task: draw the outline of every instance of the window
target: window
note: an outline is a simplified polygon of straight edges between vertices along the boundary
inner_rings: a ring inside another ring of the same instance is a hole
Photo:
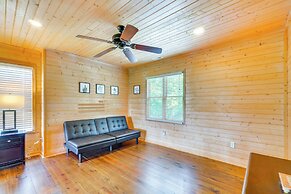
[[[0,94],[6,94],[19,95],[24,96],[24,107],[16,110],[16,128],[20,130],[24,130],[31,131],[33,130],[33,77],[33,69],[28,67],[19,66],[15,65],[0,63]],[[0,130],[3,130],[3,109],[0,109]]]
[[[184,123],[184,73],[174,73],[176,74],[165,75],[149,78],[147,80],[147,119],[149,120],[166,121],[164,122]]]

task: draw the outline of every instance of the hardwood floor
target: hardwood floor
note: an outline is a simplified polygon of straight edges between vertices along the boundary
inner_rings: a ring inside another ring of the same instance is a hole
[[[72,154],[68,157],[61,155],[46,159],[34,158],[26,161],[26,165],[0,171],[0,193],[15,193],[19,194],[50,193],[56,194],[63,193],[146,193],[150,194],[159,193],[241,193],[245,169],[235,166],[178,151],[148,143],[141,143],[137,146],[131,142],[125,145],[121,148],[82,163],[78,164],[76,157]]]

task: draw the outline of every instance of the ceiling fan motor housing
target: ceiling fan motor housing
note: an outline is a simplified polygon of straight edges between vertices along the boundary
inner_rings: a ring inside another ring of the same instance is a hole
[[[126,42],[121,40],[120,38],[121,34],[122,33],[117,33],[119,34],[114,34],[112,37],[112,42],[117,46],[122,49],[126,46]]]
[[[124,31],[125,27],[122,25],[118,25],[117,28],[120,33],[122,33]]]

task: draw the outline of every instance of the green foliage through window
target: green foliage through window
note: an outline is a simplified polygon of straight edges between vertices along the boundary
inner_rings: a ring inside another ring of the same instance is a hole
[[[147,117],[148,119],[164,121],[173,122],[184,122],[184,73],[178,73],[177,74],[165,75],[157,77],[147,79]]]

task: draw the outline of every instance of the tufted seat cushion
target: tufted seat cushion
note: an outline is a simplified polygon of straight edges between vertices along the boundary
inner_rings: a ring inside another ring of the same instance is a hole
[[[109,129],[107,123],[106,118],[98,118],[100,119],[96,119],[94,120],[96,125],[96,128],[100,135],[101,134],[108,133],[109,131]]]
[[[112,140],[115,140],[115,138],[109,135],[103,134],[99,134],[101,135],[97,135],[85,137],[73,139],[68,141],[68,143],[77,148],[80,148],[84,146],[89,146],[89,145],[101,143]]]
[[[124,130],[115,131],[108,133],[108,134],[113,136],[117,138],[121,138],[127,136],[140,134],[140,131],[135,130],[131,130],[128,129]]]
[[[94,135],[98,135],[99,133],[96,128],[95,123],[93,119],[89,119],[91,120],[83,120],[71,121],[67,121],[64,123],[65,137],[66,141],[72,139]]]
[[[128,129],[128,128],[125,116],[119,116],[117,117],[108,117],[107,119],[108,127],[110,132],[122,130]]]

